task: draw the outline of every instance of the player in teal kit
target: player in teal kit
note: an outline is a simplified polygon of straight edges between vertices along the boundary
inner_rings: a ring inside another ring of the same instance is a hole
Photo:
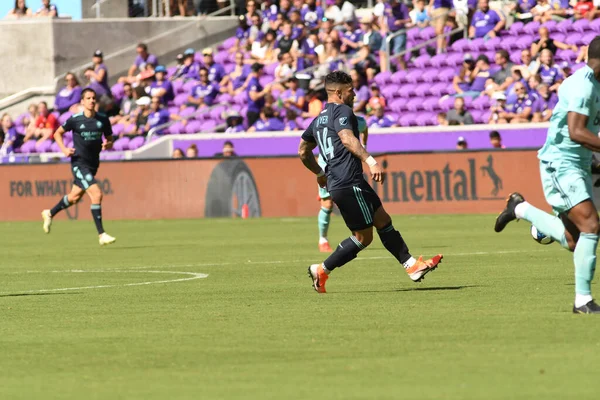
[[[90,88],[82,90],[81,103],[84,108],[83,112],[72,116],[55,132],[54,137],[61,150],[66,156],[71,158],[71,168],[74,178],[74,183],[70,193],[66,195],[51,209],[42,211],[43,227],[44,232],[50,233],[52,218],[59,212],[78,202],[83,197],[84,193],[88,194],[91,200],[91,211],[99,236],[99,245],[106,245],[114,243],[116,239],[105,232],[103,227],[101,210],[102,192],[96,181],[95,176],[99,166],[99,155],[102,150],[112,148],[113,134],[111,125],[107,116],[95,111],[96,103],[96,92]],[[73,148],[66,148],[63,139],[63,134],[68,131],[73,131]]]
[[[333,252],[328,241],[327,236],[333,205],[330,194],[326,188],[318,187],[321,206],[318,217],[318,223],[320,236],[319,243],[319,250],[322,252]],[[366,121],[362,116],[356,116],[358,121],[358,127],[360,134],[360,142],[366,149],[368,137],[368,129]],[[319,165],[324,171],[327,164],[319,154],[318,163]]]
[[[519,193],[512,193],[509,197],[506,208],[497,218],[495,228],[496,232],[502,231],[507,223],[515,219],[524,219],[532,223],[539,231],[552,238],[567,249],[574,252],[575,276],[575,303],[573,309],[573,313],[600,313],[600,307],[594,301],[591,294],[591,283],[595,270],[599,228],[598,212],[593,202],[591,168],[593,151],[600,152],[600,139],[598,135],[600,128],[600,35],[589,44],[587,65],[565,80],[558,90],[559,100],[553,112],[545,144],[538,153],[542,182],[546,200],[552,207],[557,217],[548,214],[527,203]]]

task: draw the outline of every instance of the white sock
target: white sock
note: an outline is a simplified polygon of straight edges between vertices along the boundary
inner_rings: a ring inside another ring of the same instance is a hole
[[[592,296],[590,295],[586,295],[576,294],[575,301],[575,307],[578,308],[583,306],[593,300]]]
[[[515,208],[515,214],[518,219],[523,219],[525,215],[526,210],[530,207],[530,204],[528,202],[524,201],[524,202],[517,204]]]
[[[407,269],[411,267],[416,263],[416,259],[415,258],[411,256],[409,260],[408,260],[404,263],[403,264],[404,268]]]
[[[319,242],[319,244],[328,243],[328,239],[325,237],[320,237]]]
[[[324,263],[323,262],[322,267],[324,272],[328,275],[329,275],[331,271],[330,271],[326,268]]]

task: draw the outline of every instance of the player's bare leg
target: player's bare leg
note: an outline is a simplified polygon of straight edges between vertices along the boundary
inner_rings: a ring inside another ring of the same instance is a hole
[[[66,195],[51,209],[47,209],[42,211],[41,215],[43,220],[43,229],[46,234],[50,233],[52,222],[52,218],[58,213],[63,210],[80,201],[85,191],[79,187],[75,185],[72,188],[70,193]]]
[[[444,256],[440,254],[424,261],[421,255],[416,260],[410,253],[406,243],[399,232],[394,227],[392,223],[392,219],[382,206],[376,210],[373,222],[383,245],[404,267],[411,280],[415,282],[420,282],[426,274],[436,269]]]
[[[332,250],[328,241],[327,237],[330,220],[333,207],[333,202],[330,196],[326,198],[321,198],[321,208],[319,212],[318,219],[319,231],[320,235],[319,244],[319,248],[320,252],[325,252],[329,253],[333,251]]]
[[[91,200],[91,213],[99,235],[99,241],[100,245],[108,245],[113,243],[117,240],[105,232],[103,227],[102,218],[101,205],[103,197],[102,192],[100,188],[97,184],[93,184],[88,188],[86,192]]]

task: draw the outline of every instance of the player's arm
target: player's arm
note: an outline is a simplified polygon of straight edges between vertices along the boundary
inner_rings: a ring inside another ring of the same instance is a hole
[[[320,187],[326,187],[327,182],[327,178],[325,173],[319,165],[313,153],[313,151],[317,146],[315,142],[305,140],[303,137],[300,142],[299,147],[298,153],[301,160],[305,167],[316,175],[318,183]]]
[[[342,129],[337,133],[345,148],[362,161],[368,164],[373,179],[378,182],[383,182],[384,177],[383,170],[374,158],[368,153],[366,149],[354,135],[353,131],[350,129]]]
[[[54,139],[55,141],[58,145],[61,150],[61,151],[66,157],[70,157],[71,156],[75,153],[75,149],[73,148],[67,148],[64,143],[63,136],[65,132],[65,128],[62,127],[64,126],[60,126],[56,131],[54,134]]]
[[[593,151],[600,152],[600,138],[587,129],[587,125],[589,116],[572,111],[567,114],[567,120],[570,139],[586,148],[587,148]]]

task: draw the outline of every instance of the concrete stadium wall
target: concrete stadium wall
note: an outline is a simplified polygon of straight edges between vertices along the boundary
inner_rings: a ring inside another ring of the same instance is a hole
[[[151,50],[164,63],[171,63],[177,53],[188,47],[199,48],[216,44],[233,35],[237,23],[234,17],[214,17],[206,19],[173,19],[167,18],[155,19],[99,19],[78,21],[60,20],[4,21],[0,22],[1,37],[0,44],[0,52],[5,60],[15,60],[9,63],[0,63],[0,93],[10,94],[35,86],[51,86],[55,77],[91,61],[94,49],[100,49],[104,52],[110,75],[114,77],[126,71],[135,58],[135,49],[112,56],[110,54],[141,42],[148,42]],[[171,34],[165,34],[177,28],[183,28]],[[157,38],[161,33],[166,36]]]
[[[124,18],[128,17],[128,1],[118,0],[104,0],[101,5],[100,10],[100,18]],[[92,6],[96,3],[96,0],[81,0],[82,14],[82,18],[86,19],[91,18],[96,18],[96,8]]]

